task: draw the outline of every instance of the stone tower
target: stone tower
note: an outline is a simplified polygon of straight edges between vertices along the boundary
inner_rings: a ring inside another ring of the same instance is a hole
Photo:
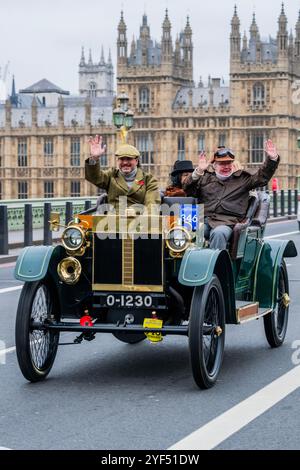
[[[177,41],[174,48],[171,34],[172,26],[168,14],[168,10],[166,10],[162,26],[162,33],[161,42],[154,41],[151,37],[147,15],[143,14],[139,37],[132,40],[129,57],[127,53],[127,45],[126,26],[122,11],[118,29],[117,49],[118,53],[117,70],[117,80],[118,92],[124,90],[130,98],[130,104],[136,115],[154,114],[162,116],[167,115],[171,112],[172,104],[178,90],[183,86],[189,87],[193,85],[193,55],[192,30],[188,19],[184,30]]]
[[[283,3],[278,21],[277,37],[263,40],[260,35],[255,15],[253,15],[250,31],[249,42],[245,32],[241,49],[240,23],[235,6],[234,13],[231,24],[230,47],[230,111],[241,131],[235,132],[236,138],[236,149],[239,153],[243,161],[250,165],[260,164],[264,158],[263,146],[266,139],[271,138],[277,145],[283,165],[279,166],[278,177],[288,172],[291,182],[296,170],[291,162],[296,162],[297,129],[300,125],[300,106],[293,97],[293,85],[300,77],[300,15],[296,27],[296,37],[294,42],[293,34],[288,35],[287,20]],[[283,167],[288,164],[288,169]]]
[[[82,50],[79,66],[79,94],[91,98],[102,97],[111,97],[113,94],[114,78],[114,74],[110,50],[109,53],[107,62],[105,61],[103,48],[102,46],[100,60],[93,62],[91,49],[89,52],[89,57],[87,62],[85,56],[84,47]]]

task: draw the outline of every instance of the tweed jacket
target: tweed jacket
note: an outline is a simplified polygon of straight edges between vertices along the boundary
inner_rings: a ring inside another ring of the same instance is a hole
[[[132,186],[130,189],[120,171],[116,168],[111,168],[107,170],[102,170],[98,161],[96,165],[90,165],[88,160],[85,161],[85,178],[90,182],[94,184],[98,187],[105,190],[108,196],[108,203],[113,205],[117,210],[119,206],[119,196],[127,196],[127,205],[129,206],[133,204],[143,204],[149,208],[152,205],[160,204],[160,197],[157,180],[150,174],[144,173],[139,167],[137,170],[136,178]]]

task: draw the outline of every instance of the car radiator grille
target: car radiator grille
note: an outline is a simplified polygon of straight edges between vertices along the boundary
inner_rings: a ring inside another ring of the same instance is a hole
[[[161,292],[163,289],[163,243],[162,236],[158,234],[156,238],[141,238],[133,239],[129,237],[122,239],[118,234],[114,240],[110,238],[100,239],[95,232],[94,237],[94,241],[93,290],[100,290],[125,291],[148,291]]]

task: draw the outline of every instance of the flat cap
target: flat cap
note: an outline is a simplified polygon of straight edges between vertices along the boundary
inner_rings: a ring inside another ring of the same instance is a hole
[[[134,146],[127,144],[123,144],[116,150],[115,155],[116,156],[120,158],[125,157],[136,158],[140,157],[140,154],[138,150]]]

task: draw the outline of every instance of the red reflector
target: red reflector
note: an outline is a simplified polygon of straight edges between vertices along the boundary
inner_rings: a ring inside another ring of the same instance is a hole
[[[92,318],[88,315],[81,317],[80,321],[80,325],[84,327],[89,327],[93,326]]]

